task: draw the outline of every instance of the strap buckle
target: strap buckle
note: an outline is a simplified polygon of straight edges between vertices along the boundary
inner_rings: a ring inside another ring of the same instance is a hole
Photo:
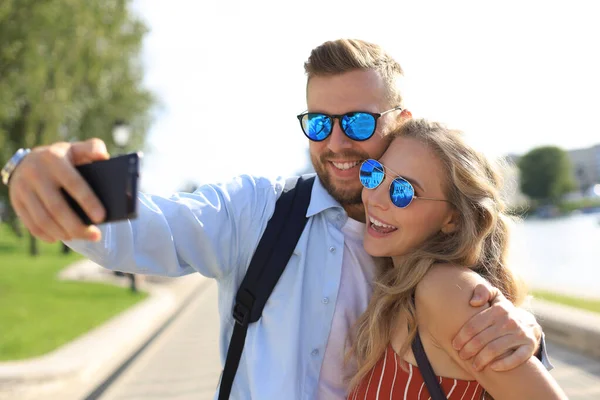
[[[236,302],[233,308],[233,312],[232,312],[234,320],[243,327],[247,327],[249,323],[251,311],[254,304],[255,297],[246,289],[239,291],[236,297]]]

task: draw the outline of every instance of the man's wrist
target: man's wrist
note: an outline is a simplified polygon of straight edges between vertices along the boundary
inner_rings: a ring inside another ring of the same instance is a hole
[[[538,343],[537,344],[537,349],[535,353],[535,357],[539,359],[541,362],[543,350],[543,340],[541,336],[540,339]]]
[[[4,166],[0,172],[1,177],[2,181],[5,185],[8,185],[11,177],[18,166],[26,156],[30,153],[31,149],[25,149],[21,148],[14,154]]]
[[[536,358],[538,358],[548,371],[552,370],[554,367],[550,361],[547,351],[547,347],[545,341],[545,336],[543,332],[542,332],[538,350],[536,353]]]

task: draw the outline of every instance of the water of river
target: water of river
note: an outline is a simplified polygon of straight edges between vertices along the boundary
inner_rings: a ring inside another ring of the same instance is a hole
[[[600,298],[600,212],[595,214],[577,215],[562,218],[538,220],[530,219],[517,224],[513,230],[511,242],[511,263],[522,275],[532,288],[541,288],[580,296]]]

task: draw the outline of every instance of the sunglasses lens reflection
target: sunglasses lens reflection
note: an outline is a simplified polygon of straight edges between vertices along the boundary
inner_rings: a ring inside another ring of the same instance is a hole
[[[308,113],[303,116],[301,121],[302,123],[302,128],[304,132],[308,137],[310,139],[314,141],[321,141],[327,138],[331,132],[332,128],[332,122],[330,118],[322,114],[314,113]]]
[[[402,178],[396,178],[390,186],[390,196],[392,203],[398,207],[403,208],[408,206],[412,202],[414,195],[414,189],[411,183]]]
[[[360,180],[363,186],[368,189],[373,189],[379,186],[383,181],[385,177],[384,169],[381,163],[377,161],[372,159],[368,159],[363,162],[360,169]]]
[[[369,139],[374,133],[376,125],[376,120],[374,116],[370,114],[362,112],[356,112],[350,113],[344,115],[341,120],[341,125],[343,130],[349,138],[358,141],[363,141]]]

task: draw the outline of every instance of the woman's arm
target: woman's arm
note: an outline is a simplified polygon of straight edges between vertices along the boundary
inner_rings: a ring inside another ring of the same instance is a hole
[[[477,380],[496,400],[541,399],[545,400],[554,399],[568,399],[554,379],[535,356],[520,366],[509,371],[497,372],[488,367],[478,372],[472,365],[472,360],[462,360],[452,345],[452,341],[465,322],[478,313],[489,307],[488,305],[477,308],[469,306],[469,301],[474,288],[479,283],[486,282],[479,275],[467,268],[448,265],[435,265],[417,287],[415,298],[418,319],[421,332],[430,334],[454,361]]]

